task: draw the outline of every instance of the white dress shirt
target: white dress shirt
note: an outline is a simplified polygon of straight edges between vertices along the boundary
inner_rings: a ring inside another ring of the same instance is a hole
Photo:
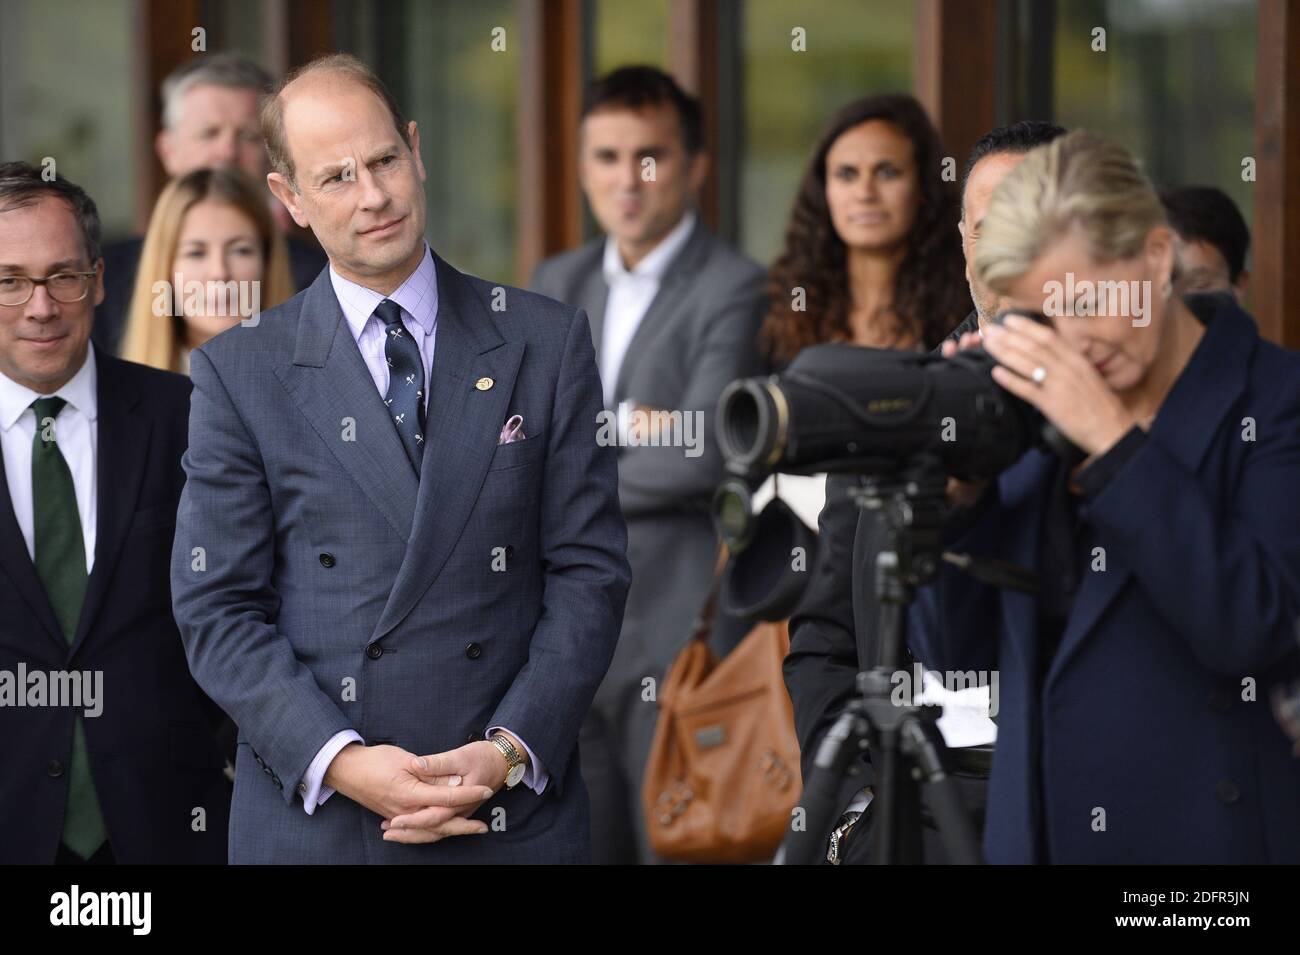
[[[386,299],[400,305],[402,325],[419,346],[425,375],[424,388],[426,407],[430,390],[439,300],[436,271],[431,252],[426,244],[424,257],[413,273],[392,293],[385,295],[344,278],[330,265],[329,276],[345,319],[380,395],[388,393],[389,373],[385,352],[384,324],[374,313],[376,306]],[[365,743],[354,729],[335,733],[318,752],[297,787],[308,815],[333,795],[334,790],[323,783],[325,773],[337,753],[352,742]],[[523,739],[512,733],[524,746],[530,761],[522,783],[541,795],[549,777]],[[488,736],[503,727],[489,727]]]
[[[602,270],[609,290],[602,322],[600,366],[605,406],[612,409],[618,375],[631,340],[658,292],[667,268],[687,242],[696,223],[696,214],[689,209],[679,223],[631,270],[627,269],[612,237],[606,239]]]
[[[54,421],[54,438],[72,476],[85,550],[87,574],[93,569],[96,535],[97,491],[96,463],[97,445],[97,372],[93,347],[88,346],[86,359],[73,377],[52,395],[42,395],[0,374],[0,436],[8,489],[15,516],[31,557],[35,560],[32,466],[32,449],[38,426],[32,402],[43,397],[62,397],[67,402]]]

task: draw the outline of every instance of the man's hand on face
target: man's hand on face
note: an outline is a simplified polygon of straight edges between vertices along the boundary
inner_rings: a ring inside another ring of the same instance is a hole
[[[486,823],[468,819],[482,804],[504,785],[508,768],[506,759],[497,746],[485,741],[477,741],[447,752],[412,758],[408,765],[409,772],[430,785],[462,788],[487,794],[476,801],[455,806],[432,805],[417,811],[394,815],[384,822],[385,840],[407,843],[421,843],[438,841],[442,830],[458,821],[482,826],[481,831],[487,831]],[[522,753],[523,749],[516,743],[516,748]]]
[[[463,808],[469,814],[493,794],[494,789],[462,779],[454,781],[448,779],[435,783],[424,781],[413,772],[417,757],[402,748],[390,745],[365,746],[352,742],[337,754],[325,774],[324,784],[387,820],[435,809],[442,815],[440,820],[421,830],[424,838],[389,841],[434,842],[451,835],[465,835],[487,832],[487,824],[458,815]],[[492,744],[472,744],[486,746],[496,753],[501,765],[506,761]],[[439,774],[446,778],[458,774],[449,771]],[[504,769],[499,777],[504,780]]]

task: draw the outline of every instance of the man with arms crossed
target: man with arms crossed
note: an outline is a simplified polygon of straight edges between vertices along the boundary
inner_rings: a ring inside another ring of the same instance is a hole
[[[531,288],[582,309],[591,319],[607,410],[622,422],[646,421],[654,411],[678,412],[700,423],[693,448],[674,442],[670,428],[648,441],[621,441],[618,460],[620,502],[628,525],[628,553],[634,579],[618,650],[581,732],[584,779],[591,794],[594,862],[614,864],[653,861],[641,809],[641,788],[659,710],[645,692],[647,678],[660,683],[701,609],[714,571],[718,546],[708,507],[725,469],[713,432],[717,400],[729,381],[758,373],[758,331],[763,312],[761,267],[729,247],[704,225],[694,207],[707,169],[699,104],[658,68],[630,65],[597,80],[587,91],[581,127],[581,183],[593,213],[606,235],[541,263]]]

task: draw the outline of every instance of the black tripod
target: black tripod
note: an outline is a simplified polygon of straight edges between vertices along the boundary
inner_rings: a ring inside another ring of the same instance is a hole
[[[955,782],[944,767],[945,745],[935,726],[943,708],[917,705],[910,697],[902,706],[895,702],[893,678],[904,662],[907,611],[919,587],[935,577],[941,555],[985,583],[1035,590],[1032,575],[998,561],[942,554],[941,535],[948,511],[945,470],[936,456],[920,457],[889,476],[871,478],[854,496],[864,515],[874,521],[876,549],[860,561],[855,544],[855,592],[867,567],[873,568],[878,612],[874,666],[857,674],[858,697],[851,701],[821,743],[800,804],[805,809],[805,827],[788,834],[776,861],[786,864],[813,864],[821,861],[822,839],[834,820],[841,781],[865,748],[871,753],[874,825],[871,861],[876,864],[921,862],[920,785],[924,785],[941,838],[956,864],[977,864],[982,861],[979,843]],[[862,544],[865,521],[859,521],[858,544]],[[865,658],[859,633],[860,660]]]

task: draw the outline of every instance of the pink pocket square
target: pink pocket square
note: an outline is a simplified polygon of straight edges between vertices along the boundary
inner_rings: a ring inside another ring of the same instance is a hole
[[[507,444],[525,440],[526,436],[522,429],[523,420],[521,416],[517,414],[511,416],[505,423],[501,430],[498,442],[499,445]]]

